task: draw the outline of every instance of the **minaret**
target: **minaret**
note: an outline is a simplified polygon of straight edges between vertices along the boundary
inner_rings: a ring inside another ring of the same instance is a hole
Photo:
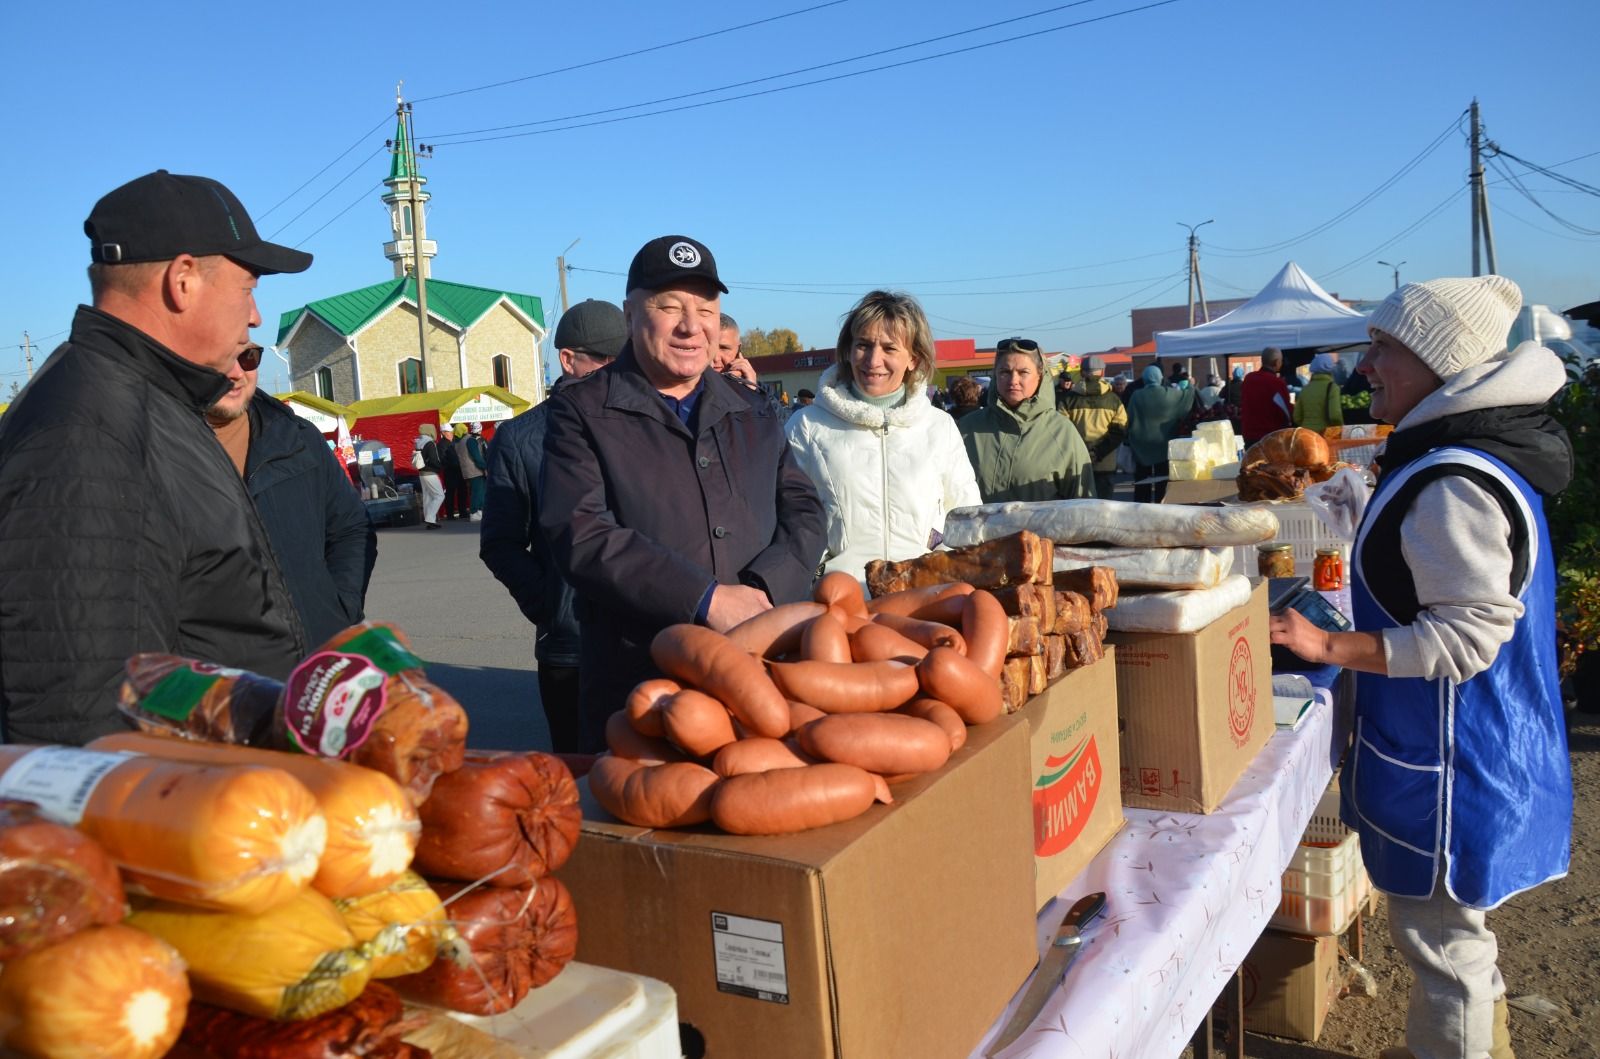
[[[416,170],[416,157],[407,128],[405,108],[397,86],[397,126],[395,136],[391,142],[392,160],[390,175],[384,182],[388,190],[381,196],[391,215],[392,239],[384,244],[384,254],[393,264],[395,277],[404,277],[411,274],[415,260],[412,239],[420,239],[422,277],[427,280],[431,275],[431,260],[436,253],[436,243],[426,237],[426,204],[431,195],[422,188],[428,182]],[[412,218],[413,200],[417,205],[417,216]]]

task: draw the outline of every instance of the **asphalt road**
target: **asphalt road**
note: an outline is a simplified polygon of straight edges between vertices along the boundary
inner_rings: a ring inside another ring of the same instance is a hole
[[[457,698],[469,714],[469,745],[476,748],[549,750],[549,734],[539,697],[534,656],[534,630],[517,609],[510,596],[478,558],[478,523],[447,521],[439,531],[427,531],[421,525],[378,530],[378,559],[366,600],[366,617],[391,623],[408,635],[433,680]]]

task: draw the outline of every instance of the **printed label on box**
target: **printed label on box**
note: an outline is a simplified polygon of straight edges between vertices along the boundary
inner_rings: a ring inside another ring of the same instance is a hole
[[[782,925],[778,922],[756,919],[713,911],[711,915],[718,991],[781,1004],[789,1003]]]
[[[1236,746],[1243,747],[1249,738],[1255,716],[1258,691],[1255,682],[1255,668],[1249,643],[1243,635],[1235,640],[1231,654],[1228,678],[1228,708],[1229,734]]]
[[[1033,792],[1035,856],[1050,857],[1067,849],[1083,830],[1091,815],[1099,795],[1102,773],[1100,757],[1095,737],[1091,735],[1066,755],[1046,757],[1043,774],[1037,778]]]

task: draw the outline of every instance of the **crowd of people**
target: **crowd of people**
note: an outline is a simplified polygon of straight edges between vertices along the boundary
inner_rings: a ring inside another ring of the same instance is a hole
[[[820,572],[915,556],[937,546],[947,510],[984,501],[1109,496],[1118,448],[1130,447],[1139,479],[1163,475],[1167,441],[1206,416],[1236,418],[1246,443],[1294,422],[1317,429],[1340,420],[1334,363],[1313,360],[1298,400],[1291,400],[1278,349],[1264,351],[1260,369],[1194,388],[1180,367],[1118,385],[1089,357],[1070,388],[1050,386],[1040,345],[1022,337],[1001,342],[989,390],[959,378],[937,405],[929,394],[935,348],[926,316],[911,296],[873,290],[844,316],[833,365],[791,405],[763,391],[720,300],[727,291],[710,248],[684,235],[646,242],[629,267],[622,306],[587,300],[563,315],[555,334],[563,374],[549,400],[503,426],[486,447],[477,423],[421,432],[414,450],[430,526],[451,515],[481,521],[480,555],[534,626],[542,703],[558,751],[602,751],[604,723],[636,682],[653,673],[648,644],[663,627],[687,621],[723,631],[781,604],[807,599]],[[255,290],[259,277],[309,268],[311,256],[261,239],[240,201],[218,181],[157,171],[102,196],[88,216],[91,304],[78,308],[70,334],[0,419],[0,722],[6,742],[79,744],[126,727],[115,705],[126,659],[141,652],[167,652],[280,679],[321,640],[362,617],[377,544],[362,504],[317,432],[258,390]],[[1566,379],[1558,358],[1535,343],[1505,348],[1521,292],[1495,276],[1404,285],[1375,311],[1358,373],[1372,388],[1371,414],[1395,425],[1352,557],[1356,632],[1326,633],[1290,612],[1272,618],[1272,638],[1304,657],[1360,672],[1355,741],[1346,762],[1344,818],[1361,832],[1365,863],[1391,901],[1392,937],[1415,975],[1405,1056],[1508,1055],[1504,991],[1484,911],[1567,870],[1571,791],[1554,648],[1553,563],[1542,507],[1573,475],[1571,445],[1543,407]],[[1160,500],[1159,483],[1143,483],[1135,498]]]

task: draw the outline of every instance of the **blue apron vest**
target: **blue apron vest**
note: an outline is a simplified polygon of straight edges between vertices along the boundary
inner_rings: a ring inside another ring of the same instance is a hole
[[[1539,495],[1509,466],[1477,450],[1451,447],[1433,450],[1384,477],[1366,509],[1352,555],[1352,600],[1356,628],[1369,632],[1409,625],[1415,616],[1405,612],[1409,578],[1399,551],[1399,523],[1422,484],[1448,475],[1465,475],[1497,496],[1511,524],[1516,563],[1511,588],[1526,610],[1489,668],[1463,682],[1357,674],[1356,732],[1341,775],[1343,820],[1359,832],[1364,864],[1379,888],[1396,896],[1429,898],[1443,860],[1447,891],[1455,902],[1477,909],[1492,909],[1514,894],[1565,874],[1569,860],[1572,805],[1571,777],[1555,647],[1554,560]]]

